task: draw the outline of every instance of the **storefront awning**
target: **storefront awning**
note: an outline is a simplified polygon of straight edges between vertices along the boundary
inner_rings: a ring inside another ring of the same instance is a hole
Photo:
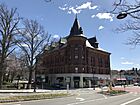
[[[126,78],[116,78],[116,80],[126,80]]]

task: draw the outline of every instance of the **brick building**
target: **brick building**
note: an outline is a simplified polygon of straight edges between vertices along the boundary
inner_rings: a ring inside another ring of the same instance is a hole
[[[39,78],[49,85],[52,86],[56,84],[58,84],[66,88],[66,84],[70,84],[68,85],[72,88],[86,87],[90,87],[96,84],[107,84],[107,82],[110,78],[110,53],[107,52],[102,50],[98,47],[98,43],[96,39],[96,37],[88,38],[84,35],[82,29],[79,24],[77,17],[76,17],[72,27],[68,36],[64,38],[61,38],[59,42],[48,49],[45,50],[43,54],[39,56],[37,66],[37,78]]]

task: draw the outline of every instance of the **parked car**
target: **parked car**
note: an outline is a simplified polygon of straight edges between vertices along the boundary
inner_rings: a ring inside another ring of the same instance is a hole
[[[55,89],[66,89],[66,87],[65,87],[61,84],[55,84],[51,86]]]
[[[134,86],[139,86],[140,84],[138,83],[134,83]]]
[[[126,83],[124,82],[118,82],[114,84],[116,85],[114,86],[119,86],[126,85]]]

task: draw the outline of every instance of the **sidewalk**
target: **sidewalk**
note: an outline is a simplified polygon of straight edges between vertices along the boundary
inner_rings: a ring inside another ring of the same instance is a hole
[[[0,90],[0,93],[33,93],[35,91],[32,89],[21,89],[17,90]],[[36,89],[37,94],[39,92],[50,92],[51,90],[40,89]]]
[[[46,92],[44,93],[49,93],[54,92],[52,93],[57,92],[61,92],[74,91],[88,90],[93,90],[93,88],[77,88],[79,89],[74,89],[66,90],[68,89],[60,90],[56,90],[42,89],[36,89],[36,92],[34,92],[34,89],[26,89],[12,90],[0,90],[0,93],[41,93]],[[108,89],[108,87],[105,87],[101,88],[95,88],[95,91],[101,91],[103,89],[104,90]]]
[[[129,92],[131,92],[136,93],[134,92],[139,93],[140,93],[140,87],[138,86],[125,86],[127,87],[121,86],[116,86],[112,88],[114,89],[112,90],[123,90]]]

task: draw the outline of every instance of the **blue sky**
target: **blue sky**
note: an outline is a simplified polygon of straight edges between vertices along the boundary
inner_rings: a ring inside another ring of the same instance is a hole
[[[122,24],[127,20],[130,18],[128,17],[122,20],[117,20],[115,15],[110,14],[106,12],[114,8],[112,6],[114,0],[52,0],[52,2],[47,3],[42,0],[0,0],[0,3],[5,3],[9,8],[13,7],[17,8],[17,10],[20,16],[26,18],[32,19],[36,19],[38,22],[44,26],[46,31],[47,31],[51,34],[56,36],[58,35],[62,37],[68,35],[71,27],[75,18],[75,15],[77,12],[78,16],[78,20],[80,21],[80,25],[82,26],[85,36],[89,38],[95,36],[96,36],[99,43],[99,47],[111,53],[111,69],[116,70],[126,69],[130,69],[134,67],[140,68],[140,60],[139,58],[140,48],[139,46],[135,47],[134,46],[126,45],[125,43],[127,40],[132,34],[131,32],[120,33],[116,33],[114,30]]]

